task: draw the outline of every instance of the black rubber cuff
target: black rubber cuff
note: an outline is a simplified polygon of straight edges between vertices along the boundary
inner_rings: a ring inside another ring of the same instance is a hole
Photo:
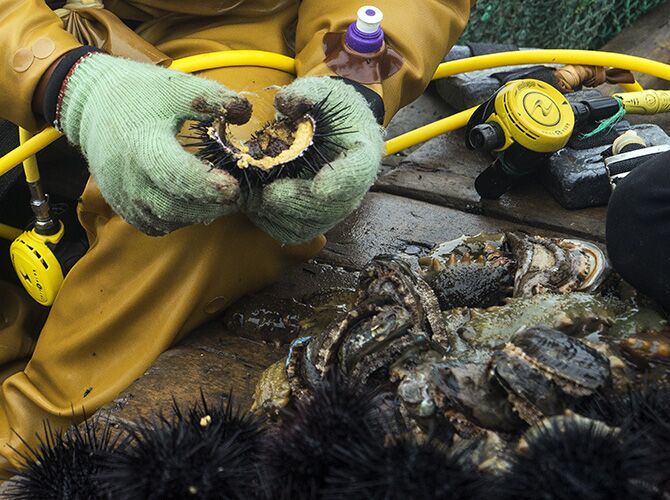
[[[364,85],[349,79],[337,76],[330,77],[332,78],[340,80],[352,86],[365,98],[377,121],[381,126],[384,122],[385,110],[384,103],[380,95]]]
[[[557,80],[554,74],[554,68],[547,66],[539,65],[513,70],[494,73],[489,76],[496,79],[503,85],[513,80],[530,79],[540,80],[552,86],[560,91],[560,88]]]
[[[43,104],[42,113],[47,123],[53,124],[56,118],[56,111],[61,87],[64,81],[74,64],[83,56],[89,53],[102,51],[96,47],[90,46],[82,46],[65,53],[63,57],[52,74],[46,86]]]
[[[465,44],[470,50],[472,56],[476,56],[492,54],[503,52],[514,51],[518,51],[519,47],[513,44],[502,44],[488,43],[468,42]]]

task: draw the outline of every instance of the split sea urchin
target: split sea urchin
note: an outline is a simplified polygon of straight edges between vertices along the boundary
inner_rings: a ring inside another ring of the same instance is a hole
[[[241,140],[235,136],[232,127],[223,115],[208,121],[195,123],[192,128],[199,142],[188,145],[198,148],[197,156],[208,162],[215,168],[224,170],[240,181],[244,188],[261,186],[280,178],[312,178],[322,167],[331,163],[343,149],[335,139],[339,135],[349,133],[351,129],[347,125],[347,109],[341,105],[329,105],[327,96],[295,118],[283,115],[270,122],[253,134],[249,140]]]

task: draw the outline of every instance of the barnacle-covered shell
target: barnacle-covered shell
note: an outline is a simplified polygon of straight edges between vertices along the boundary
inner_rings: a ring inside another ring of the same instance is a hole
[[[501,303],[504,298],[509,295],[513,284],[514,263],[492,245],[485,245],[480,253],[466,253],[451,252],[446,258],[434,255],[418,259],[421,266],[421,275],[434,291],[438,299],[441,309],[445,310],[457,307],[487,307]]]

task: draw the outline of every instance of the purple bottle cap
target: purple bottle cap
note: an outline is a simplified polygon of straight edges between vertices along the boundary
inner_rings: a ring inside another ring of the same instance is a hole
[[[381,27],[381,22],[383,18],[383,13],[377,8],[373,6],[363,6],[358,10],[357,17],[357,21],[349,26],[346,33],[345,42],[348,47],[353,50],[360,53],[374,53],[379,51],[383,47],[384,41],[384,33]]]

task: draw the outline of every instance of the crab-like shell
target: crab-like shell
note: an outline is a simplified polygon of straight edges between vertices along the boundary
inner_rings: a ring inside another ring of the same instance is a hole
[[[220,145],[222,149],[233,157],[238,168],[243,169],[254,167],[268,172],[277,166],[291,162],[302,156],[307,149],[313,145],[316,128],[316,121],[307,113],[297,120],[293,121],[286,118],[274,121],[253,134],[252,138],[246,141],[238,139],[230,130],[230,125],[223,120],[216,120],[208,130],[209,137]]]

